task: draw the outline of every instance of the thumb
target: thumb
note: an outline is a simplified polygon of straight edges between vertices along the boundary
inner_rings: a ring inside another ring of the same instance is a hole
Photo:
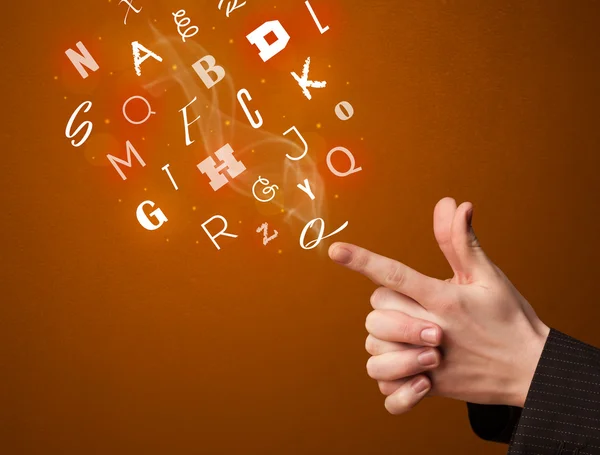
[[[451,233],[452,243],[462,270],[468,276],[473,276],[489,270],[492,266],[491,262],[487,257],[483,250],[472,226],[474,208],[471,202],[465,202],[458,207],[452,222]]]

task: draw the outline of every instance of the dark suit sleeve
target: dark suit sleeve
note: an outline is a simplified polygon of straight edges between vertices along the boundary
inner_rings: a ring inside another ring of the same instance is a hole
[[[509,455],[576,455],[600,455],[600,350],[552,329],[548,337],[534,375],[523,409],[500,405],[480,405],[468,403],[469,420],[474,431],[481,438],[492,441],[509,443]]]

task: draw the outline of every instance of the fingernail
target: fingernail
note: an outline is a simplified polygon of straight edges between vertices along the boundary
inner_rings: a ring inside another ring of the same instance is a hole
[[[467,227],[469,227],[469,229],[472,225],[473,213],[473,208],[469,209],[466,215],[467,217]]]
[[[436,364],[437,362],[437,357],[433,350],[429,350],[422,352],[418,357],[418,362],[423,366],[431,366]]]
[[[343,264],[347,264],[351,262],[352,257],[352,253],[349,249],[339,246],[334,249],[332,253],[332,260],[333,260],[338,263]]]
[[[436,328],[426,328],[428,329],[424,329],[421,333],[421,338],[423,342],[430,344],[437,344],[437,332],[438,332]]]
[[[421,377],[418,377],[412,381],[411,386],[415,393],[419,394],[423,392],[429,388],[429,381]]]

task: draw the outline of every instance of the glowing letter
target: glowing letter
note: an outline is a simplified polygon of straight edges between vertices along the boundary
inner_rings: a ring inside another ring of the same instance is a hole
[[[221,173],[226,171],[232,179],[236,178],[246,170],[246,168],[242,162],[235,159],[233,155],[234,151],[229,144],[227,144],[214,153],[221,162],[218,166],[215,160],[211,157],[207,158],[199,164],[197,166],[201,173],[210,177],[210,184],[215,192],[224,186],[229,182],[226,176]]]
[[[306,141],[300,133],[295,126],[294,126],[282,134],[286,135],[293,131],[298,135],[303,144],[305,149],[303,154],[301,156],[297,157],[293,157],[286,153],[286,157],[291,160],[296,161],[300,160],[305,157],[308,152],[308,145]]]
[[[313,19],[318,27],[321,34],[322,34],[329,30],[329,26],[326,26],[324,29],[321,25],[309,1],[310,0],[307,0],[305,3]]]
[[[176,183],[169,170],[169,163],[162,168],[162,170],[166,172],[170,179],[177,192],[178,188],[178,187]]]
[[[270,237],[268,237],[268,223],[263,223],[256,231],[257,233],[264,232],[263,241],[263,245],[265,246],[271,241],[278,237],[278,231],[274,229],[274,233],[275,234]]]
[[[336,106],[335,111],[337,117],[342,121],[346,121],[353,117],[354,113],[354,108],[350,103],[346,101],[342,101]]]
[[[183,9],[171,14],[174,16],[174,20],[177,26],[179,35],[181,36],[183,42],[185,42],[186,38],[190,38],[196,35],[199,30],[197,26],[192,26],[182,31],[183,28],[188,26],[192,21],[187,17],[185,17],[187,11],[183,10]],[[183,19],[178,19],[184,15]]]
[[[300,246],[304,249],[308,250],[313,249],[317,247],[321,241],[334,235],[340,232],[346,228],[349,223],[345,222],[342,226],[335,231],[328,235],[324,237],[324,219],[318,218],[311,221],[306,225],[301,234],[300,241]],[[307,243],[304,242],[304,240],[308,230],[311,229],[316,222],[320,222],[320,229],[317,238]]]
[[[132,45],[134,60],[134,65],[137,76],[141,76],[141,70],[140,65],[146,60],[150,57],[155,59],[160,62],[162,62],[163,58],[149,50],[138,42],[134,41]],[[143,57],[140,57],[140,49],[146,53]]]
[[[253,118],[242,96],[247,96],[248,101],[253,100],[247,89],[242,89],[238,92],[237,97],[239,102],[249,121],[253,128],[258,129],[263,125],[263,120],[258,110],[254,112],[257,118],[256,122]]]
[[[224,69],[222,66],[216,65],[216,59],[211,55],[207,55],[192,65],[193,68],[204,83],[207,88],[210,89],[224,78],[226,74]],[[217,77],[215,81],[209,73],[214,73]],[[205,68],[204,63],[207,63]]]
[[[228,225],[227,220],[223,217],[219,215],[216,215],[204,223],[203,222],[202,227],[208,236],[214,244],[219,251],[221,249],[219,245],[215,240],[220,236],[224,236],[233,238],[237,238],[238,236],[226,232]],[[206,225],[216,219],[221,220],[224,224],[223,229],[217,234],[212,236],[206,227]]]
[[[137,218],[140,224],[147,230],[152,231],[159,229],[168,220],[160,208],[156,209],[148,215],[144,212],[144,206],[149,205],[152,209],[155,205],[155,203],[151,201],[146,201],[138,206],[136,213]],[[150,221],[149,217],[155,217],[159,224],[154,224]]]
[[[131,96],[124,104],[122,110],[124,116],[129,123],[136,125],[142,124],[148,121],[151,116],[157,113],[152,110],[150,103],[144,98],[140,96]],[[127,114],[126,109],[130,101],[136,99],[141,99],[146,105],[148,109],[147,115],[142,121],[136,122],[130,119]]]
[[[280,188],[276,185],[271,185],[268,179],[263,178],[259,176],[257,181],[253,184],[252,191],[254,196],[256,200],[260,202],[265,203],[270,201],[274,199],[276,195],[276,191]],[[267,196],[270,194],[270,197],[267,199],[262,199],[257,196],[256,191],[256,186],[260,184],[264,186],[261,193]]]
[[[133,9],[136,14],[139,14],[141,11],[142,10],[141,6],[139,10],[134,9],[136,8],[135,7],[134,8],[131,0],[120,0],[119,5],[124,2],[128,5],[128,9],[124,19],[124,24],[126,24],[127,19],[130,9]]]
[[[343,147],[336,147],[329,152],[327,156],[327,164],[331,172],[335,175],[339,177],[346,177],[352,174],[362,171],[362,167],[355,168],[356,164],[355,159],[352,153],[347,149]],[[347,172],[343,173],[338,171],[333,165],[331,160],[333,155],[336,151],[340,151],[347,155],[350,161],[350,168]]]
[[[243,7],[246,3],[245,1],[239,5],[237,4],[237,0],[233,0],[233,4],[232,6],[232,2],[228,2],[226,10],[226,16],[229,17],[231,13],[232,12],[237,9]],[[221,10],[224,0],[220,0],[219,4],[218,9]]]
[[[289,35],[282,25],[278,20],[274,20],[265,23],[251,33],[247,35],[247,38],[252,45],[256,45],[260,51],[259,55],[264,62],[269,60],[283,50],[287,45],[290,39]],[[271,33],[275,33],[277,40],[271,44],[264,38]]]
[[[184,126],[185,130],[185,134],[186,146],[188,146],[195,142],[190,140],[189,131],[189,126],[190,126],[198,120],[201,119],[199,115],[195,120],[190,123],[191,122],[188,122],[187,112],[187,108],[196,101],[197,97],[193,97],[195,98],[187,105],[179,111],[183,113]]]
[[[311,199],[311,200],[315,200],[315,197],[312,191],[310,186],[310,182],[306,178],[304,181],[304,185],[300,184],[297,185],[297,187],[307,194]]]
[[[66,136],[70,139],[73,139],[84,128],[87,128],[83,138],[77,143],[73,140],[71,142],[74,147],[78,147],[82,145],[88,138],[92,131],[93,125],[91,121],[85,121],[79,126],[75,132],[71,132],[73,122],[76,117],[83,106],[87,105],[84,110],[85,113],[89,112],[92,106],[92,101],[87,101],[83,103],[75,110],[70,118],[65,131]]]
[[[302,77],[300,77],[294,72],[291,73],[298,83],[302,89],[305,96],[310,100],[313,98],[308,88],[322,88],[326,87],[327,81],[314,81],[308,80],[308,76],[310,68],[310,57],[308,57],[303,68]]]
[[[130,168],[132,167],[132,152],[140,164],[145,168],[146,164],[128,139],[126,143],[127,159],[126,161],[115,157],[110,154],[106,156],[122,178],[123,180],[127,180],[127,178],[119,166],[118,163]]]
[[[69,48],[65,53],[77,70],[84,80],[88,77],[88,73],[85,69],[84,66],[94,72],[98,70],[99,66],[86,48],[80,40],[76,45],[79,50],[82,54],[79,54],[75,51]]]

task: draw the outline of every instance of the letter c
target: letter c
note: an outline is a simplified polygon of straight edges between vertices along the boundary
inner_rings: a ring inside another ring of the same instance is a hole
[[[148,205],[153,208],[155,205],[155,203],[151,201],[145,201],[138,206],[136,213],[137,218],[139,222],[146,230],[153,231],[158,229],[168,220],[160,208],[153,211],[148,215],[144,212],[144,207]],[[158,224],[153,224],[149,218],[150,217],[155,218],[158,222]]]

